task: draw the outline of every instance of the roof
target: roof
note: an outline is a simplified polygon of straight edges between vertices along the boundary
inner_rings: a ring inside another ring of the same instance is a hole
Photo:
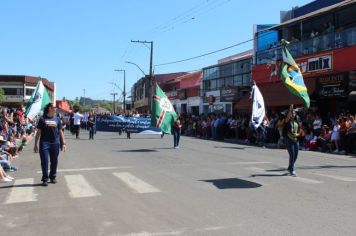
[[[243,52],[218,60],[218,64],[222,64],[229,63],[242,60],[253,57],[253,53],[254,53],[253,49],[251,49],[244,52]]]
[[[191,73],[180,77],[181,78],[180,83],[180,89],[185,89],[195,87],[200,87],[200,86],[202,79],[202,71],[198,71],[198,72]]]
[[[40,79],[41,79],[43,83],[46,87],[52,91],[54,90],[54,83],[49,81],[45,78],[36,77],[32,76],[20,75],[0,75],[0,81],[3,82],[19,82],[26,83],[37,84]]]
[[[177,73],[161,74],[154,75],[154,78],[156,82],[160,84],[163,83],[164,83],[172,79],[174,79],[180,76],[187,74],[187,72],[177,72]]]
[[[268,107],[272,107],[289,106],[290,104],[301,105],[303,104],[303,101],[291,93],[282,82],[283,81],[279,81],[274,83],[266,83],[258,85],[258,87],[262,94],[264,99],[265,105]],[[250,98],[250,93],[247,93],[236,103],[234,108],[238,110],[252,110],[252,101]],[[308,89],[308,93],[311,94],[315,91],[315,79],[305,79],[305,83]]]
[[[307,14],[292,19],[284,22],[283,23],[269,28],[262,31],[268,30],[272,30],[280,28],[284,26],[292,24],[297,22],[302,21],[306,19],[316,17],[332,10],[334,10],[348,6],[356,3],[356,0],[346,0],[339,3],[334,4],[330,6],[325,7]]]

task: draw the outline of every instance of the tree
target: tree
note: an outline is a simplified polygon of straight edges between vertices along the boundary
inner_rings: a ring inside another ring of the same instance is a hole
[[[5,92],[3,88],[0,88],[0,103],[2,103],[6,101],[6,99]]]
[[[73,112],[80,111],[82,110],[82,106],[81,108],[80,104],[76,103],[72,106],[72,110],[75,111]]]

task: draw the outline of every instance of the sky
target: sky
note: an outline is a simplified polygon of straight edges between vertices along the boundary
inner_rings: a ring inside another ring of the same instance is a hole
[[[150,51],[148,46],[129,42],[133,40],[145,40],[154,42],[153,64],[156,65],[192,57],[229,46],[252,38],[253,25],[279,23],[280,10],[289,10],[294,6],[301,6],[312,0],[252,0],[246,1],[236,0],[62,0],[0,0],[0,75],[19,75],[40,76],[56,83],[57,89],[57,99],[72,99],[83,96],[89,97],[97,99],[112,99],[110,93],[115,92],[121,93],[123,86],[123,73],[113,71],[117,69],[126,69],[126,90],[128,95],[133,84],[142,76],[142,72],[132,65],[124,62],[131,61],[140,66],[145,73],[149,74],[149,63]],[[252,48],[252,43],[247,43],[229,50],[198,59],[166,66],[155,66],[155,74],[196,70],[217,63],[217,60]]]

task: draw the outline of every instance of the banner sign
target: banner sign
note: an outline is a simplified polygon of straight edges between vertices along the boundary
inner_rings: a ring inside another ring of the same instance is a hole
[[[123,132],[127,131],[131,133],[148,134],[158,134],[160,135],[162,133],[160,129],[155,127],[151,126],[151,119],[149,118],[139,118],[133,117],[125,118],[121,116],[117,116],[109,115],[111,116],[97,117],[96,122],[96,130],[98,131],[111,132],[117,132],[121,131]]]

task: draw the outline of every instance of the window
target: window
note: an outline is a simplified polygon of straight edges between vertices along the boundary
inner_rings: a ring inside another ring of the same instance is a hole
[[[225,79],[223,78],[221,79],[217,79],[217,89],[222,89],[220,88],[225,87]]]
[[[234,86],[242,86],[243,84],[243,80],[242,75],[237,75],[235,76],[234,77]]]
[[[234,84],[233,77],[229,77],[225,79],[225,86],[228,87],[233,87]]]
[[[32,89],[26,88],[26,96],[30,96],[34,93],[34,89]]]
[[[23,89],[21,88],[3,88],[5,95],[23,95]]]

